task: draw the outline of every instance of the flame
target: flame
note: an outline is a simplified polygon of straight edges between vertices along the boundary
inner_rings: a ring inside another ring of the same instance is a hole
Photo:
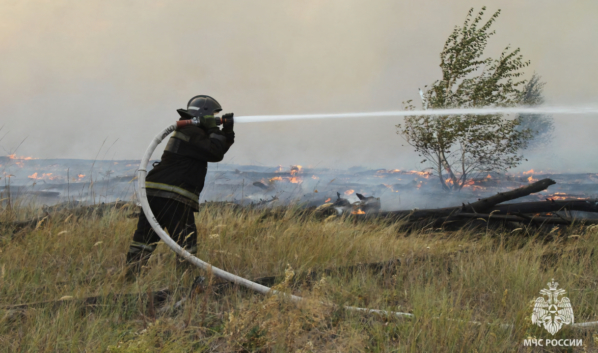
[[[329,198],[325,200],[325,203],[327,203],[332,199],[330,198]]]
[[[492,177],[489,173],[486,177],[486,179],[492,179]]]
[[[393,185],[385,184],[381,184],[383,185],[389,189],[393,192],[400,192],[397,190],[393,190],[395,189],[391,186]]]
[[[32,160],[35,158],[31,157],[17,157],[16,154],[11,154],[7,156],[9,157],[8,158],[12,160]]]
[[[365,214],[365,212],[360,209],[355,210],[357,211],[352,211],[351,214]]]
[[[279,173],[282,172],[283,168],[282,165],[279,165],[277,171],[276,169],[275,173]]]
[[[557,200],[569,200],[573,199],[582,200],[586,200],[590,198],[569,195],[565,193],[561,192],[557,192],[547,197],[548,199]]]
[[[345,191],[344,194],[346,195],[350,195],[354,193],[356,191],[352,189],[349,190]]]
[[[35,173],[27,177],[30,179],[37,180],[41,180],[45,179],[50,180],[54,180],[60,178],[57,176],[52,176],[53,173],[44,173],[40,176],[39,177],[37,172],[35,172]]]
[[[532,177],[534,176],[529,176],[531,177],[527,177],[529,178],[527,179],[529,183],[532,183],[537,181],[539,180]]]
[[[523,175],[534,174],[534,169],[532,169],[530,170],[522,173]]]
[[[269,178],[269,182],[287,180],[292,183],[299,184],[297,183],[302,183],[302,179],[303,178],[294,176],[290,177],[284,177],[277,176],[279,177],[274,177],[270,179]]]
[[[390,173],[399,173],[415,175],[428,179],[432,174],[431,172],[422,172],[413,170],[409,171],[402,171],[399,169],[393,169],[391,170],[379,170],[375,173],[377,174]]]
[[[404,173],[407,174],[414,174],[427,179],[428,178],[432,175],[431,174],[430,172],[423,172],[412,170],[413,171],[408,171]]]

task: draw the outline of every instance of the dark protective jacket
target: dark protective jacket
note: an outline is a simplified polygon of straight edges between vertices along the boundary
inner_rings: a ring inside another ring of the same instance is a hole
[[[219,162],[234,142],[234,132],[223,133],[217,128],[206,131],[203,127],[189,125],[176,130],[169,140],[165,148],[160,161],[148,174],[146,178],[146,187],[147,195],[172,199],[183,203],[191,207],[195,210],[199,210],[199,196],[204,186],[208,162]]]

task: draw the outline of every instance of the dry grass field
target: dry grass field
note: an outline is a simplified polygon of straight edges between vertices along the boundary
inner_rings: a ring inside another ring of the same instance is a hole
[[[451,232],[427,228],[406,232],[397,225],[375,220],[356,222],[349,218],[334,217],[323,220],[292,207],[273,215],[264,211],[212,205],[197,214],[199,258],[228,271],[250,279],[276,275],[275,288],[307,298],[301,302],[291,302],[283,295],[260,295],[235,286],[227,286],[204,270],[177,265],[177,258],[162,242],[136,282],[125,280],[124,260],[136,223],[129,208],[115,208],[98,216],[78,216],[62,211],[33,226],[16,231],[10,222],[40,215],[42,210],[20,207],[2,210],[0,232],[0,351],[5,352],[335,352],[467,352],[562,351],[558,349],[523,347],[523,340],[529,337],[583,339],[583,345],[570,351],[595,351],[595,328],[573,328],[565,326],[553,336],[531,323],[533,301],[553,277],[568,294],[577,322],[598,321],[598,262],[593,254],[598,244],[598,227],[554,228],[550,234],[540,236],[536,230],[524,228],[513,233],[484,228]],[[412,313],[413,319],[344,310],[343,305]],[[398,263],[381,269],[362,267],[349,271],[346,266],[399,259]],[[194,278],[200,275],[207,278],[202,287],[179,306],[174,303],[189,295]],[[163,302],[156,302],[152,293],[167,288],[169,295]],[[100,297],[91,304],[85,297]]]

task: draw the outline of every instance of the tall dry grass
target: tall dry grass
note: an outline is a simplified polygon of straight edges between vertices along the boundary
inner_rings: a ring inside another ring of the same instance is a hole
[[[528,351],[521,344],[526,337],[553,338],[548,332],[531,324],[531,302],[553,277],[571,300],[577,322],[596,320],[598,267],[594,251],[598,243],[596,228],[555,229],[548,241],[527,228],[513,233],[488,230],[448,232],[429,229],[404,233],[397,225],[377,221],[355,222],[346,218],[319,219],[290,208],[274,217],[257,210],[239,210],[214,206],[202,210],[197,216],[199,252],[198,257],[230,272],[249,278],[277,275],[282,276],[276,288],[305,297],[306,301],[294,303],[279,295],[264,296],[233,287],[215,294],[209,289],[220,281],[202,270],[176,266],[177,258],[161,243],[136,282],[126,282],[124,275],[124,260],[136,223],[135,219],[127,218],[130,209],[113,209],[99,217],[76,217],[65,213],[48,218],[34,227],[15,232],[5,222],[0,228],[0,311],[0,349],[7,352],[52,351],[90,351],[131,352],[163,351],[268,352],[483,352]],[[293,280],[306,272],[398,258],[401,262],[395,271],[375,272],[366,269],[355,272],[334,271],[325,275],[317,274],[313,282],[302,284]],[[583,339],[587,349],[595,349],[593,330],[582,330],[565,327],[554,337]],[[343,305],[414,313],[414,319],[351,312],[343,309]],[[207,277],[207,290],[192,297],[176,310],[172,304],[187,294],[193,280],[198,274]],[[17,207],[2,212],[0,218],[3,222],[43,215],[39,209]],[[167,287],[174,293],[165,306],[155,309],[144,294]],[[78,299],[92,296],[108,296],[115,293],[136,293],[137,300],[122,299],[105,300],[91,308]],[[61,304],[37,304],[24,309],[5,309],[9,305],[61,300]],[[510,329],[499,324],[515,324]]]

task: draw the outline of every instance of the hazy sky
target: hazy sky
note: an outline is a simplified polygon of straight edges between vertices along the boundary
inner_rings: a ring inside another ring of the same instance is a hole
[[[26,138],[16,154],[44,158],[94,158],[106,139],[99,158],[139,159],[153,136],[178,118],[175,109],[185,107],[188,99],[197,94],[211,95],[236,116],[250,115],[399,110],[404,99],[418,99],[417,89],[440,78],[439,53],[453,26],[462,24],[469,7],[488,6],[488,13],[502,9],[486,54],[497,55],[507,44],[521,48],[525,58],[532,61],[527,73],[538,72],[547,83],[544,91],[549,104],[595,104],[598,96],[598,1],[400,1],[372,0],[172,1],[124,0],[120,1],[0,0],[0,116],[0,156],[12,151]],[[420,168],[417,156],[394,131],[401,118],[375,118],[367,119],[304,121],[236,125],[237,140],[224,162],[245,164],[349,167],[357,165],[390,168]],[[531,168],[595,172],[598,168],[598,116],[555,116],[557,135],[549,149],[531,157],[521,168]]]

